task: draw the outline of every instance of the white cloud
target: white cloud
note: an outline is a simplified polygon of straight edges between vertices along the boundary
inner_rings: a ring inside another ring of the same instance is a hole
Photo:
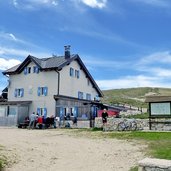
[[[17,65],[21,63],[21,61],[14,59],[8,59],[0,58],[0,70],[5,70]]]
[[[18,4],[17,0],[13,0],[13,4],[16,8]]]
[[[14,7],[18,8],[29,9],[36,9],[36,7],[45,6],[58,6],[60,1],[61,2],[65,0],[25,0],[24,2],[17,0],[13,0],[13,3]],[[107,1],[108,0],[68,0],[69,3],[70,1],[76,4],[79,4],[80,2],[92,8],[97,8],[101,9],[105,7],[106,7]]]
[[[16,37],[11,33],[8,35],[15,41],[17,41]]]
[[[28,56],[29,54],[34,55],[38,57],[47,56],[51,55],[51,53],[49,53],[45,52],[45,50],[41,48],[41,47],[29,42],[25,40],[23,40],[17,37],[14,33],[10,33],[2,31],[0,31],[0,53],[1,57],[7,56],[11,56],[24,57]],[[30,49],[28,50],[22,50],[24,49]],[[34,50],[35,48],[36,50],[36,51]]]
[[[26,1],[13,0],[13,5],[15,8],[27,10],[36,10],[42,7],[42,6],[45,7],[58,6],[58,1],[60,0],[24,0]]]
[[[8,44],[12,42],[18,43],[24,45],[35,47],[38,47],[34,45],[35,44],[30,43],[27,41],[23,40],[19,38],[13,33],[11,33],[0,31],[0,39],[1,37],[0,41],[2,42],[2,40],[4,45],[5,43]]]
[[[152,63],[171,63],[171,52],[169,51],[165,51],[161,52],[157,52],[144,57],[139,61],[139,65],[151,64]]]
[[[92,8],[104,8],[106,6],[107,0],[81,0],[81,2],[88,6]]]
[[[171,55],[170,51],[165,51],[163,52],[158,52],[148,55],[144,57],[138,57],[136,58],[140,60],[133,61],[135,62],[127,61],[123,62],[120,66],[115,68],[115,70],[121,71],[122,75],[125,74],[125,76],[120,77],[116,79],[101,80],[97,80],[98,85],[103,89],[125,88],[138,87],[171,87],[171,66],[170,68],[171,60]],[[118,65],[114,65],[112,64],[117,64],[117,61],[101,61],[97,60],[97,64],[94,62],[89,61],[87,64],[91,66],[91,65],[95,67],[92,68],[96,68],[97,66],[101,66],[104,62],[103,69],[105,69],[106,70],[113,67]],[[135,74],[130,76],[129,74],[130,70],[135,70]]]
[[[0,47],[0,53],[1,57],[3,55],[10,56],[10,55],[14,56],[27,57],[29,54],[37,57],[42,57],[51,56],[51,54],[49,53],[44,52],[43,54],[43,52],[31,51],[32,50],[28,51],[20,49],[9,48],[5,47]]]
[[[111,89],[125,88],[140,87],[171,87],[171,82],[168,82],[167,84],[166,80],[158,78],[159,77],[149,77],[147,76],[140,75],[136,76],[126,76],[118,79],[104,80],[98,80],[96,81],[100,88],[104,90]]]
[[[22,9],[34,10],[38,8],[36,7],[45,6],[56,6],[58,5],[58,1],[60,0],[25,0],[24,2],[16,0],[13,0],[13,3],[14,7]]]
[[[9,33],[3,32],[1,30],[0,34],[0,38],[7,40],[16,41],[20,41],[20,40],[16,38],[16,37],[13,33]]]

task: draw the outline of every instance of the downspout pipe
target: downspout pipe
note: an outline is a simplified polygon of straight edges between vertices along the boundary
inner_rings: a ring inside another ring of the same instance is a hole
[[[60,91],[60,72],[58,70],[54,70],[57,72],[58,76],[58,82],[57,95],[59,95]]]

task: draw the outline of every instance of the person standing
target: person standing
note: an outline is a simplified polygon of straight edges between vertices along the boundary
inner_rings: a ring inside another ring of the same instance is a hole
[[[35,124],[36,116],[34,111],[30,116],[30,118],[29,129],[32,128],[33,129]]]
[[[102,116],[103,129],[104,131],[104,126],[106,126],[108,114],[106,110],[107,109],[103,109]]]

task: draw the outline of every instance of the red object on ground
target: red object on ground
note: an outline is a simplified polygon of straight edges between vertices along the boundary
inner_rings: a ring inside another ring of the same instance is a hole
[[[108,117],[117,117],[115,116],[119,115],[119,111],[111,110],[107,110],[106,112],[108,113]],[[98,110],[97,115],[98,113],[98,117],[102,117],[103,110]]]

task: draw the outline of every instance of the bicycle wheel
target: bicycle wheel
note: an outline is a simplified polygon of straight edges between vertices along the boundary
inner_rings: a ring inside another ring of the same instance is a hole
[[[124,122],[120,122],[119,124],[118,122],[117,130],[120,131],[124,131],[125,127],[125,123]]]
[[[137,123],[136,122],[132,122],[131,125],[130,130],[134,131],[137,130]]]

